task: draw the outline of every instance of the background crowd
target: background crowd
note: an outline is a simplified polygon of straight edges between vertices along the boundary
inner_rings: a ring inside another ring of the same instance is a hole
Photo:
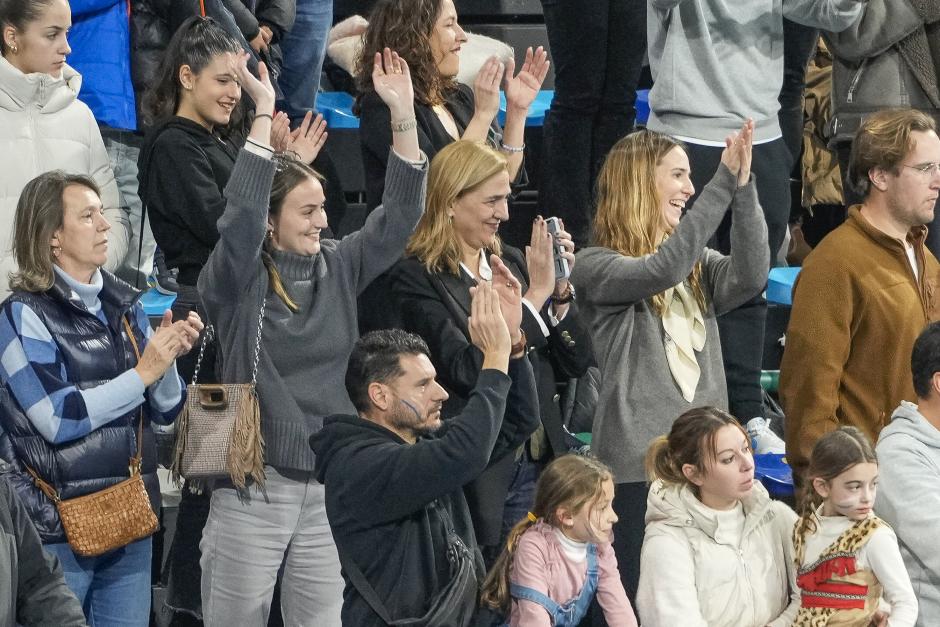
[[[940,555],[930,541],[940,494],[940,249],[934,228],[940,190],[940,7],[930,0],[591,0],[541,0],[549,45],[514,51],[464,30],[457,0],[376,0],[333,32],[333,0],[0,0],[0,425],[0,625],[506,625],[933,625],[940,622]],[[242,453],[230,475],[208,481],[186,476],[166,560],[150,525],[97,553],[83,549],[68,508],[76,499],[136,485],[137,510],[126,500],[127,517],[161,515],[158,438],[182,437],[179,416],[210,397],[190,383],[248,386],[253,429],[234,434]],[[332,83],[349,87],[359,126],[365,212],[352,229],[337,151],[316,102],[325,63]],[[780,366],[779,409],[760,387],[770,321],[764,291],[772,266],[800,264]],[[756,453],[786,454],[796,488],[796,499],[773,499],[755,475]],[[556,89],[535,151],[526,118],[552,71]],[[149,288],[175,296],[170,310],[149,319],[140,298]],[[636,124],[645,58],[651,78],[648,121]],[[537,170],[538,216],[515,211]],[[166,593],[152,608],[152,585]]]

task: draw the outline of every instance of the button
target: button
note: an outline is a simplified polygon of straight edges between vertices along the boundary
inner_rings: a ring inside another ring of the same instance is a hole
[[[553,395],[552,401],[555,402],[559,402],[560,400],[560,394],[557,394],[557,393]]]
[[[567,343],[568,348],[573,347],[576,345],[576,342],[573,340],[569,340]]]

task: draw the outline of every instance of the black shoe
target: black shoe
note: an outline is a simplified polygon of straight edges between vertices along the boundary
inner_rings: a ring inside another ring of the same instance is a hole
[[[154,256],[154,272],[156,280],[155,288],[161,293],[167,295],[175,295],[178,291],[177,275],[179,271],[175,268],[171,269],[167,268],[164,255],[161,250],[157,249]]]

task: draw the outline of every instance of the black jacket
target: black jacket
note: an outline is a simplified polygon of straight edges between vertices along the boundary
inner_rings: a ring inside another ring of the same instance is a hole
[[[273,36],[272,43],[276,44],[281,41],[294,24],[296,10],[296,0],[223,0],[223,3],[231,12],[242,34],[249,42],[256,37],[262,25],[268,26],[272,31]]]
[[[362,96],[359,103],[360,129],[359,133],[364,171],[367,208],[369,212],[380,204],[385,182],[385,174],[389,151],[392,145],[392,135],[390,123],[390,111],[374,90]],[[448,134],[437,115],[430,106],[415,101],[414,106],[420,150],[432,161],[437,152],[455,140]],[[459,84],[457,88],[449,94],[444,105],[453,117],[459,132],[463,133],[473,116],[475,108],[472,90],[467,85]],[[490,138],[491,142],[498,142],[502,132],[495,118],[491,125]],[[514,187],[527,184],[524,166],[517,175]]]
[[[529,363],[522,359],[510,361],[509,376],[491,369],[481,372],[475,389],[460,416],[446,422],[438,432],[411,445],[386,428],[356,416],[328,416],[322,429],[309,440],[316,454],[316,478],[326,486],[326,508],[337,549],[358,566],[394,619],[423,616],[432,598],[449,580],[445,530],[437,508],[447,508],[454,523],[455,530],[474,552],[478,566],[478,580],[482,583],[482,565],[461,487],[479,475],[491,459],[507,454],[524,441],[537,426],[534,383]],[[341,623],[361,627],[384,624],[343,574],[347,581]]]
[[[446,388],[450,396],[443,409],[444,417],[459,414],[477,382],[483,359],[482,353],[470,342],[467,322],[470,312],[470,287],[476,283],[463,273],[458,277],[446,272],[430,274],[417,258],[411,257],[398,262],[390,272],[390,288],[404,328],[423,337],[428,343],[440,383]],[[525,333],[531,361],[537,382],[538,409],[550,443],[556,455],[565,452],[561,410],[557,393],[557,382],[582,376],[594,362],[590,337],[580,317],[576,305],[572,304],[563,320],[556,326],[550,325],[546,306],[541,309],[540,315],[549,332],[549,337],[544,336],[538,322],[527,306],[523,308],[522,329]],[[481,545],[495,544],[498,538],[504,502],[511,478],[511,459],[507,459],[487,471],[468,493],[476,531]],[[508,269],[521,281],[523,294],[528,286],[527,266],[520,250],[504,245],[502,259]]]
[[[151,409],[147,402],[81,438],[57,445],[50,444],[34,427],[6,386],[0,387],[0,458],[12,462],[15,470],[4,475],[20,496],[44,543],[64,542],[66,538],[55,506],[35,485],[23,466],[28,465],[56,489],[65,500],[105,489],[128,478],[128,462],[136,453],[140,410],[143,409],[142,475],[155,514],[160,512],[160,492],[156,472],[156,452],[154,436],[150,427]],[[141,352],[146,342],[134,323],[134,309],[140,293],[103,270],[104,285],[99,296],[108,325],[104,324],[79,301],[69,299],[70,289],[58,275],[52,288],[43,293],[30,293],[17,290],[4,302],[4,309],[16,302],[23,303],[39,316],[58,345],[66,380],[80,388],[91,387],[112,379],[133,367],[138,362],[131,343],[125,339],[121,318],[127,314]]]
[[[139,192],[142,201],[146,206],[155,240],[164,253],[168,267],[179,268],[179,283],[195,287],[200,272],[219,238],[216,223],[223,213],[226,205],[223,191],[235,162],[237,149],[235,145],[192,121],[181,117],[172,117],[150,130],[139,157]]]
[[[58,627],[84,627],[86,623],[81,606],[75,596],[67,586],[59,562],[50,554],[43,551],[40,539],[22,503],[7,482],[0,478],[0,625],[19,625],[28,626],[54,625]]]

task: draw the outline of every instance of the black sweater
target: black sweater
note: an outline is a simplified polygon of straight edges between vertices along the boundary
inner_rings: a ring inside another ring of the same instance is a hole
[[[193,121],[180,117],[172,117],[154,127],[149,133],[139,159],[139,187],[141,200],[146,206],[155,240],[164,253],[168,267],[179,268],[179,284],[195,286],[200,272],[219,238],[216,222],[224,212],[226,204],[223,194],[237,155],[237,147]]]
[[[449,581],[446,533],[437,508],[447,508],[454,523],[454,528],[481,563],[462,486],[478,476],[491,460],[515,450],[539,425],[533,375],[528,359],[510,361],[510,377],[495,370],[483,370],[462,414],[446,422],[438,432],[411,445],[386,428],[357,416],[335,416],[327,418],[322,429],[309,440],[317,455],[316,478],[326,486],[326,506],[333,536],[339,550],[357,565],[385,605],[393,619],[423,616],[431,600]],[[361,627],[384,624],[347,579],[341,623]]]

